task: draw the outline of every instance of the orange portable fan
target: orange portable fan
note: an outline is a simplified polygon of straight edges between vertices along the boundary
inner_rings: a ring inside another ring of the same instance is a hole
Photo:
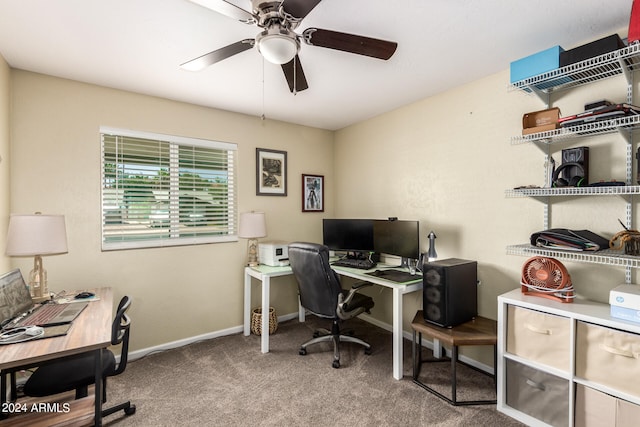
[[[532,295],[543,297],[566,303],[572,302],[574,297],[573,287],[569,273],[563,264],[559,261],[553,258],[535,256],[527,260],[523,266],[521,284],[522,293]]]

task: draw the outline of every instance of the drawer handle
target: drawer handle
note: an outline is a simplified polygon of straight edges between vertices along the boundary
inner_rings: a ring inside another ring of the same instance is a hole
[[[532,324],[526,323],[525,326],[528,329],[533,332],[546,335],[551,335],[552,333],[553,332],[549,329],[544,329],[538,328]]]
[[[546,388],[543,383],[536,382],[528,378],[526,380],[526,384],[539,390],[544,391],[546,390]]]
[[[636,356],[630,351],[623,350],[609,346],[605,344],[601,344],[601,348],[607,352],[611,353],[612,354],[618,355],[629,358],[633,358]]]

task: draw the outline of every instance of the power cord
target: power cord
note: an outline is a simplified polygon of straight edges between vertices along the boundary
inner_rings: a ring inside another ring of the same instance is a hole
[[[44,335],[44,328],[37,326],[28,326],[26,327],[21,327],[10,329],[5,331],[0,334],[0,344],[7,344],[18,343],[31,340],[36,339]]]

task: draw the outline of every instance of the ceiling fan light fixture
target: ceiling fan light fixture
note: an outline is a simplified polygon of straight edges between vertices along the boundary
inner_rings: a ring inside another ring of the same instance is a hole
[[[280,65],[290,62],[297,54],[300,46],[298,41],[294,34],[292,37],[289,33],[283,33],[277,28],[273,28],[265,31],[258,36],[256,40],[258,50],[266,60],[274,64]]]

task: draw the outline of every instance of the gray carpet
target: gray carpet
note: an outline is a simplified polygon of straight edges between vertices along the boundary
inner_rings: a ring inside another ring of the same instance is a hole
[[[138,408],[133,416],[126,416],[121,412],[107,417],[103,423],[108,426],[176,426],[180,425],[255,426],[517,426],[521,424],[497,411],[494,405],[455,407],[427,392],[411,381],[411,343],[405,339],[404,379],[397,381],[392,376],[391,333],[358,319],[350,320],[347,325],[355,330],[355,335],[369,342],[373,348],[372,355],[365,355],[362,347],[348,343],[342,344],[341,369],[331,368],[332,354],[330,344],[310,346],[306,356],[298,356],[299,345],[310,338],[314,328],[328,325],[324,322],[310,315],[303,325],[296,320],[282,323],[270,340],[270,353],[260,353],[259,336],[246,337],[241,334],[213,339],[156,354],[129,363],[124,374],[108,379],[108,404],[130,399]],[[493,379],[460,365],[459,373],[459,399],[494,398]],[[450,394],[448,362],[426,365],[420,378]],[[425,357],[431,355],[429,349],[424,350]]]

